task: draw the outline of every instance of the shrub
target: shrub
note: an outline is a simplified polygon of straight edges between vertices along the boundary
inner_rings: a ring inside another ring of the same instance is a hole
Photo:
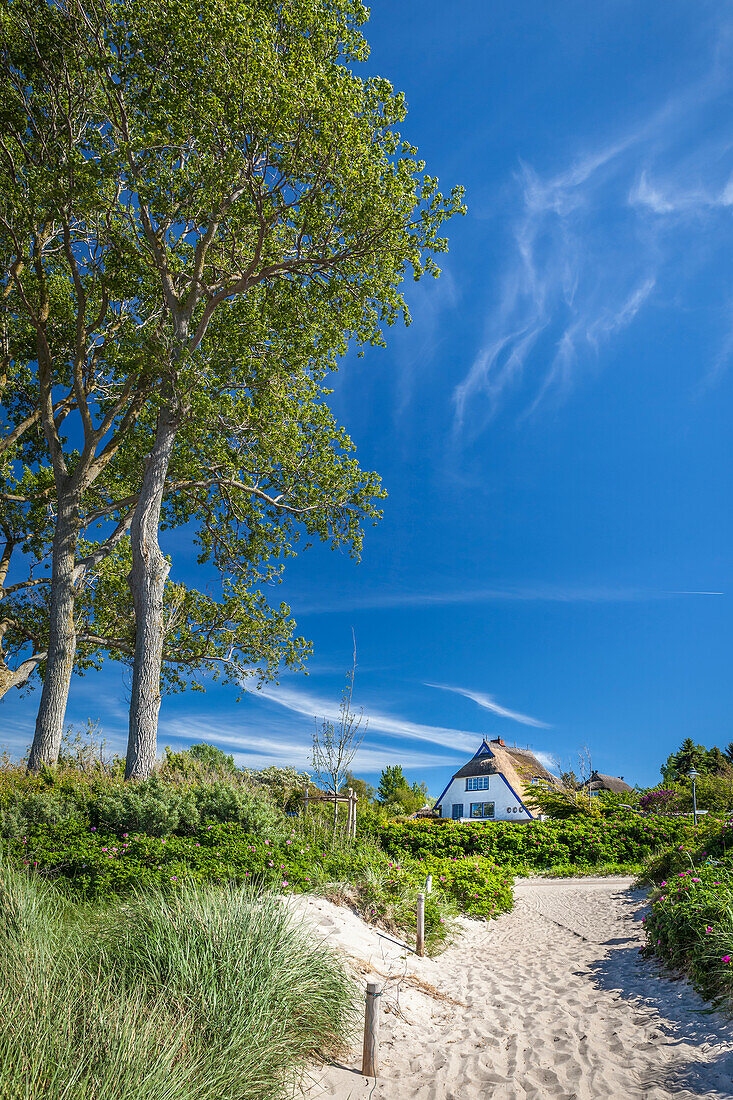
[[[639,805],[642,810],[655,813],[668,812],[676,805],[678,797],[678,792],[673,789],[653,789],[639,798]]]
[[[335,842],[320,821],[298,822],[286,838],[278,829],[270,835],[251,834],[239,823],[201,825],[192,835],[153,836],[142,833],[115,833],[69,820],[55,826],[30,827],[25,836],[8,841],[7,853],[14,862],[62,885],[67,893],[93,902],[127,896],[142,888],[155,888],[169,895],[178,891],[184,883],[257,885],[285,893],[308,891],[350,903],[367,921],[410,933],[414,932],[416,894],[423,889],[427,874],[433,874],[434,893],[426,910],[426,942],[432,951],[446,942],[453,915],[458,911],[477,917],[492,917],[512,907],[511,882],[484,858],[457,859],[419,858],[392,859],[370,840]]]
[[[677,872],[668,880],[664,878],[652,896],[650,910],[645,919],[646,953],[657,957],[666,965],[688,976],[704,996],[733,1008],[733,866],[729,863],[706,864]]]
[[[670,846],[648,858],[639,873],[639,884],[658,884],[664,879],[670,879],[682,871],[688,871],[694,867],[699,867],[708,862],[712,863],[721,862],[727,864],[733,860],[733,821],[722,822],[712,819],[705,819],[695,830],[689,830],[679,843]]]
[[[43,824],[56,826],[64,822],[84,824],[121,833],[144,832],[156,836],[193,833],[203,822],[237,822],[253,833],[284,831],[286,821],[264,789],[250,785],[242,774],[178,781],[158,775],[134,784],[124,784],[120,775],[102,773],[87,775],[68,768],[45,772],[38,776],[26,775],[19,770],[0,772],[0,835],[6,838],[23,836],[32,826]]]
[[[695,836],[694,826],[679,818],[649,818],[628,814],[610,817],[574,817],[570,819],[521,824],[505,822],[485,823],[466,823],[419,821],[391,822],[374,830],[375,839],[391,854],[441,858],[448,857],[481,856],[491,863],[516,873],[526,874],[568,868],[584,873],[601,867],[637,871],[646,857],[663,847]]]

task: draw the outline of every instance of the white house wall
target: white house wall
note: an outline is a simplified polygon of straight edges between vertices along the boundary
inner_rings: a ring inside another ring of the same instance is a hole
[[[465,778],[457,778],[452,780],[441,801],[441,817],[453,818],[453,805],[463,806],[463,812],[457,820],[463,821],[476,820],[491,820],[504,821],[531,820],[532,816],[522,805],[518,797],[500,773],[488,774],[488,787],[481,790],[467,790],[466,785],[469,780]],[[470,809],[471,803],[488,802],[494,802],[494,818],[471,819]]]

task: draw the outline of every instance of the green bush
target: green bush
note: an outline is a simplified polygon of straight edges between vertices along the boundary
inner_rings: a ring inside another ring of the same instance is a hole
[[[640,884],[653,884],[649,912],[644,921],[646,936],[646,954],[655,956],[665,965],[688,976],[704,996],[733,1007],[733,822],[705,820],[691,836],[648,859],[639,876]]]
[[[675,873],[669,880],[663,879],[652,895],[649,914],[645,917],[646,953],[657,957],[666,965],[688,976],[704,996],[733,1008],[733,866],[729,859],[727,863],[705,864]]]
[[[677,843],[649,857],[640,871],[639,880],[640,884],[658,884],[664,879],[669,879],[682,871],[686,871],[712,861],[721,861],[727,864],[733,859],[733,822],[723,822],[706,818],[700,825]]]
[[[68,769],[45,772],[36,777],[16,770],[0,772],[0,835],[6,838],[20,837],[37,824],[86,823],[97,828],[123,833],[143,832],[156,836],[193,833],[203,822],[237,822],[253,833],[284,833],[285,820],[265,789],[248,783],[243,775],[209,775],[204,779],[188,778],[178,781],[159,774],[139,783],[124,784],[120,775],[101,772],[89,775]]]
[[[650,854],[672,843],[686,841],[696,836],[694,827],[681,818],[658,818],[627,814],[611,816],[575,817],[569,819],[521,824],[512,822],[463,823],[422,821],[390,822],[375,829],[373,836],[389,853],[427,858],[457,858],[479,856],[514,873],[526,874],[571,869],[572,873],[584,873],[610,867],[618,871],[636,871]]]
[[[25,836],[7,841],[7,855],[15,863],[59,883],[70,894],[93,902],[127,896],[142,888],[154,888],[171,896],[187,882],[202,884],[252,884],[282,892],[315,892],[351,904],[366,920],[409,933],[414,931],[416,894],[423,889],[427,874],[433,874],[434,893],[426,911],[426,941],[432,951],[444,944],[451,929],[451,917],[459,911],[472,916],[490,918],[512,907],[511,885],[507,877],[484,858],[456,859],[391,859],[373,841],[334,841],[318,823],[298,821],[287,836],[275,829],[271,835],[253,834],[238,823],[202,825],[190,835],[153,836],[142,833],[116,833],[70,819],[58,825],[38,825],[28,829]]]
[[[306,1060],[325,1053],[338,1054],[353,1030],[356,989],[340,962],[319,940],[306,937],[293,925],[284,907],[269,896],[256,898],[242,889],[212,890],[190,885],[167,899],[158,893],[142,894],[105,909],[77,909],[38,879],[0,866],[0,1097],[88,1100],[258,1100],[291,1096]]]

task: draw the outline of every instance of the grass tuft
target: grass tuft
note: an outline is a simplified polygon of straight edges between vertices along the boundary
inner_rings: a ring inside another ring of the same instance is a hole
[[[151,891],[101,909],[73,906],[36,876],[0,866],[0,1100],[134,1100],[260,1100],[287,1097],[308,1059],[339,1052],[355,1025],[356,988],[339,959],[322,944],[302,933],[273,895],[255,897],[247,890],[186,885],[171,898]]]

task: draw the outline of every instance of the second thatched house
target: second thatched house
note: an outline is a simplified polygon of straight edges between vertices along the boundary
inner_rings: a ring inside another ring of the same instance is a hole
[[[582,788],[587,791],[590,789],[590,794],[595,795],[604,792],[620,793],[621,794],[631,792],[633,788],[621,777],[616,777],[605,775],[594,770],[589,779],[583,783]]]
[[[559,780],[543,766],[531,750],[507,746],[502,738],[497,738],[489,742],[484,739],[474,757],[455,773],[437,801],[433,811],[442,817],[460,821],[477,820],[533,820],[540,815],[526,804],[531,799],[528,793],[533,785],[559,785]]]

